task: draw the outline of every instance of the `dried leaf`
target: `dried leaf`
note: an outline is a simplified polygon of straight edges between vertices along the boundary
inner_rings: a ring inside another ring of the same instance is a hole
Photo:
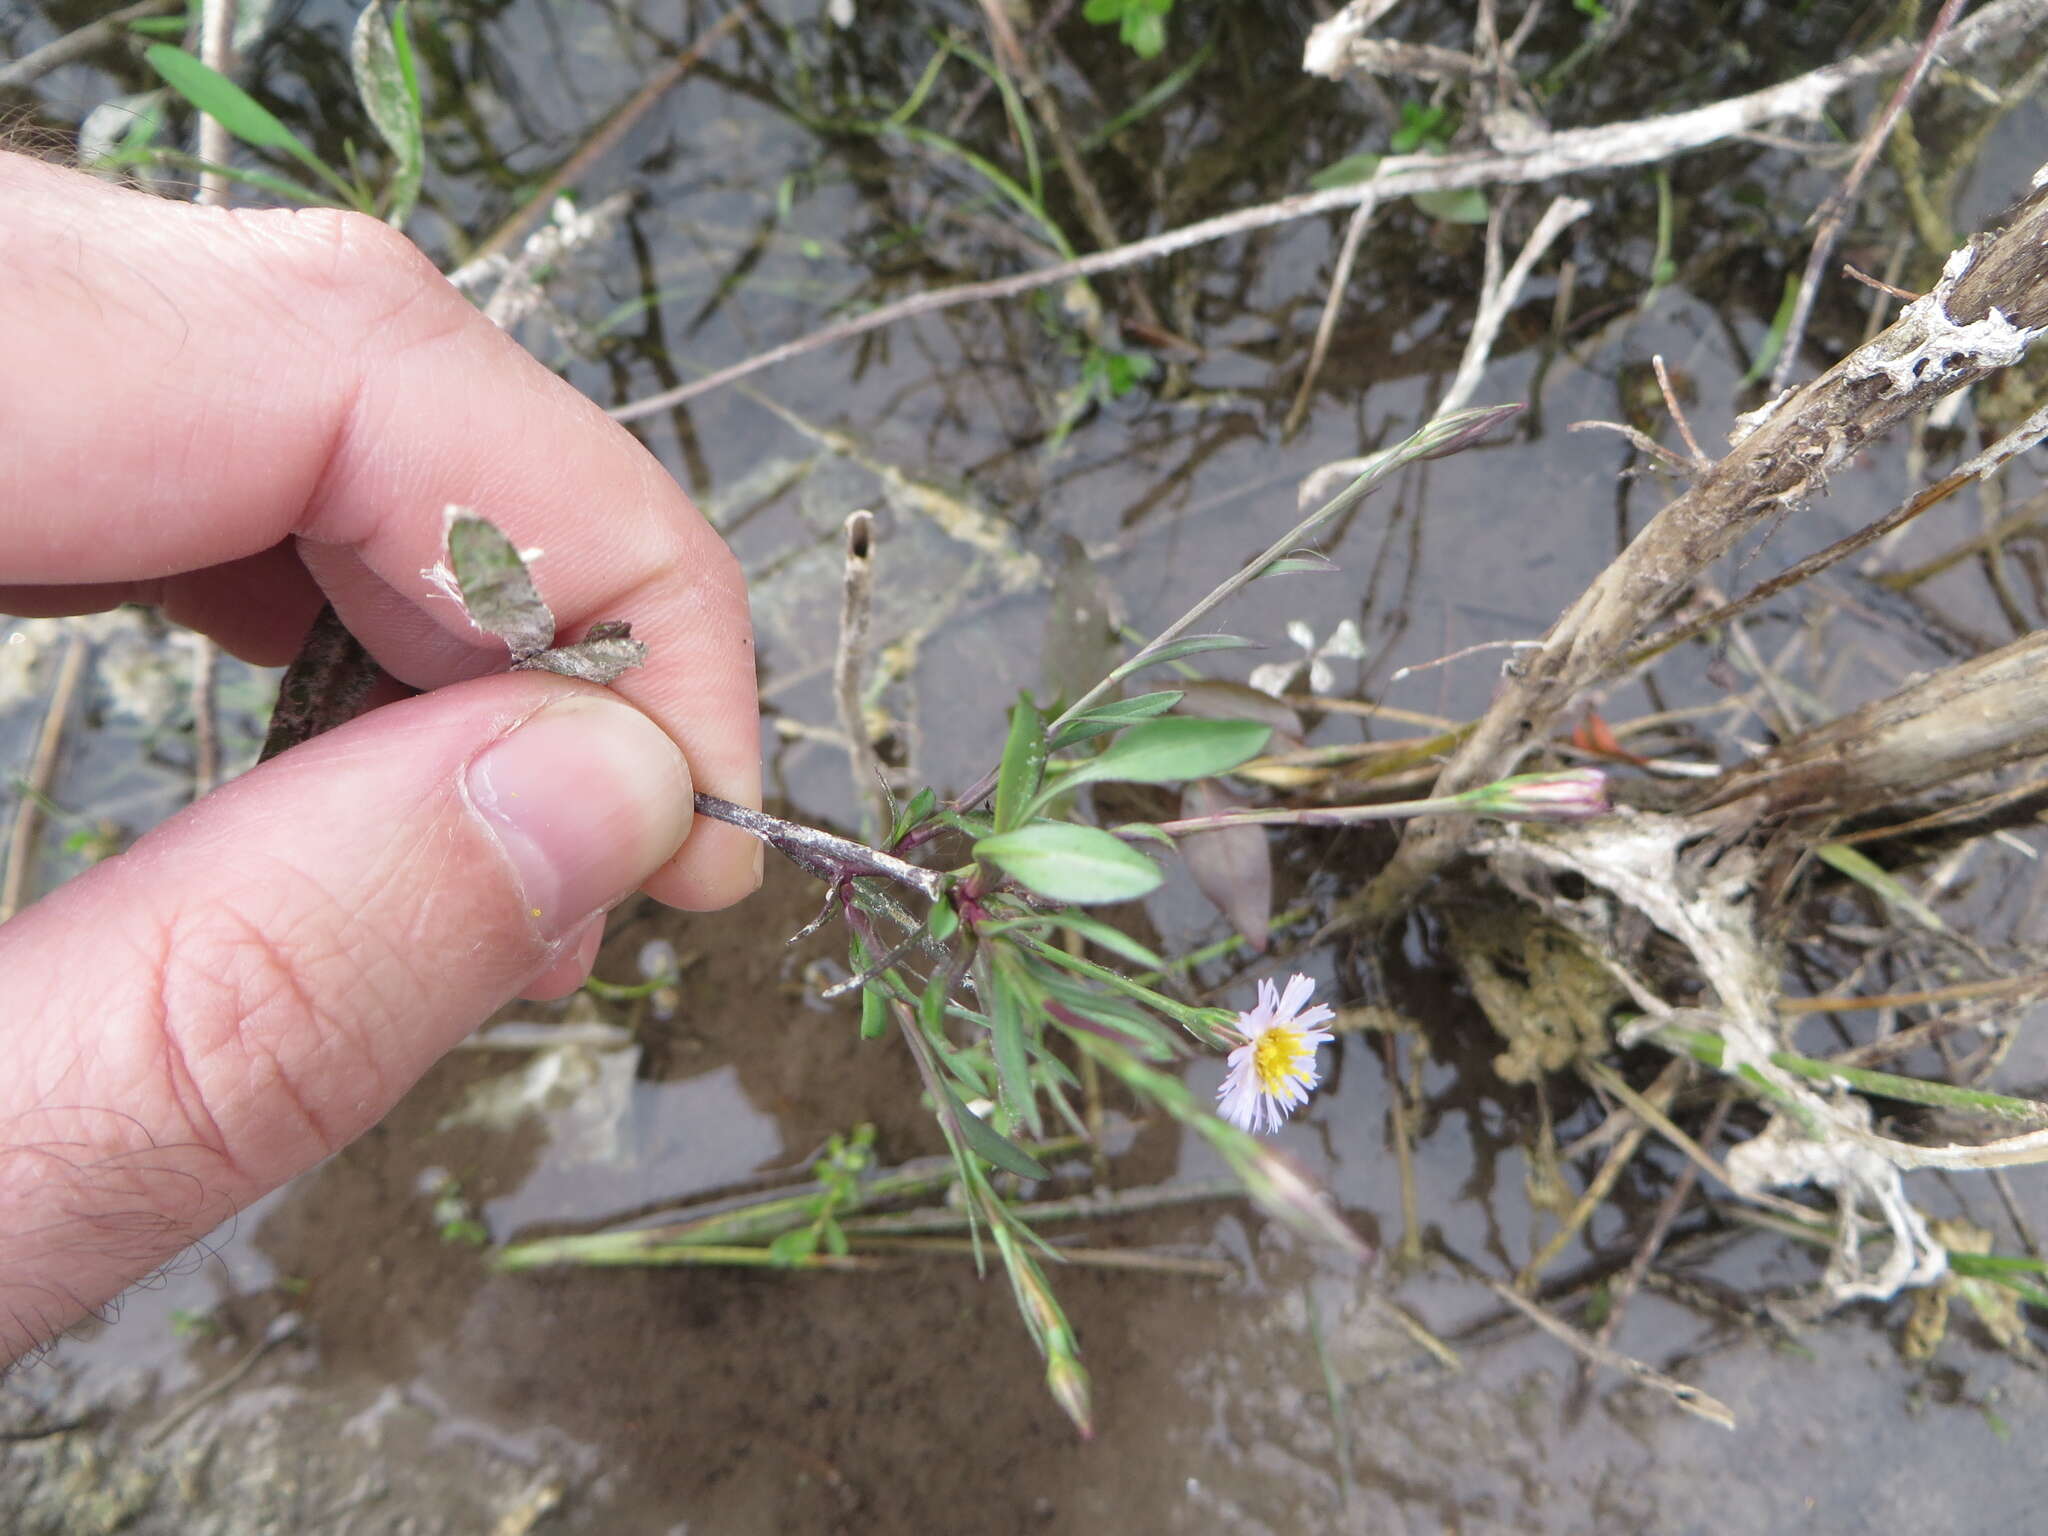
[[[513,670],[543,670],[608,686],[625,671],[644,663],[649,651],[645,644],[630,637],[630,624],[623,621],[609,621],[593,626],[583,641],[568,646],[552,648],[513,663]]]
[[[555,635],[554,617],[538,593],[519,551],[493,524],[461,507],[447,509],[447,564],[466,615],[477,628],[506,642],[516,665],[527,662],[549,648]]]
[[[1272,902],[1272,875],[1270,843],[1262,828],[1250,825],[1185,834],[1178,840],[1182,858],[1197,887],[1222,912],[1255,952],[1263,952],[1268,943]],[[1242,807],[1250,803],[1211,779],[1189,783],[1182,795],[1183,817],[1207,816]]]

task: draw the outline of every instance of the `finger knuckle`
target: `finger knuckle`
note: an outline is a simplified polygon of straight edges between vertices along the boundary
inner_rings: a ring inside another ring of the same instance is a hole
[[[325,329],[365,336],[408,318],[422,318],[436,332],[475,312],[442,279],[427,257],[399,231],[368,215],[333,208],[262,212],[249,216],[266,239],[265,261],[271,276],[284,289],[289,304],[303,305]]]
[[[273,1181],[260,1170],[309,1165],[337,1151],[348,1135],[323,1106],[329,1099],[309,1077],[315,1072],[356,1075],[374,1071],[374,1061],[353,1038],[345,1015],[324,1003],[347,956],[336,953],[317,923],[248,912],[231,903],[182,910],[165,926],[153,955],[155,1047],[150,1092],[166,1121],[165,1131],[219,1160],[239,1181],[259,1187]]]

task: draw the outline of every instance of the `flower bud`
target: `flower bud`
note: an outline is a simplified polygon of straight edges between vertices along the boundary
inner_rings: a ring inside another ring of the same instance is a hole
[[[1579,820],[1605,814],[1612,808],[1607,794],[1607,774],[1600,769],[1588,767],[1549,772],[1516,775],[1479,787],[1455,798],[1467,809],[1483,814],[1500,817],[1558,820]]]

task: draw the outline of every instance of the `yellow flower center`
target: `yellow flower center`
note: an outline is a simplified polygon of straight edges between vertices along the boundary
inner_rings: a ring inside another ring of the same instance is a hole
[[[1253,1065],[1261,1090],[1268,1095],[1276,1094],[1289,1080],[1313,1073],[1314,1046],[1295,1030],[1282,1027],[1271,1029],[1261,1035],[1254,1047]]]

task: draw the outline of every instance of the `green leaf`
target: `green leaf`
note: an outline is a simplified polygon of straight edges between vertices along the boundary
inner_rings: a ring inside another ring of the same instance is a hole
[[[1138,836],[1157,842],[1169,848],[1178,849],[1179,845],[1173,836],[1155,824],[1147,822],[1122,823],[1116,830],[1117,835],[1123,838]]]
[[[1789,269],[1785,277],[1779,306],[1750,366],[1735,387],[1741,389],[1763,380],[1770,374],[1787,337],[1792,319],[1796,313],[1802,285],[1801,272]]]
[[[1238,636],[1219,634],[1188,635],[1153,650],[1147,650],[1116,668],[1111,674],[1111,680],[1118,680],[1144,668],[1176,660],[1188,655],[1225,649],[1254,647],[1254,642]]]
[[[1125,0],[1087,0],[1083,10],[1084,18],[1093,24],[1104,24],[1120,21],[1125,11]]]
[[[1077,911],[1067,910],[1055,915],[1054,921],[1090,941],[1136,964],[1151,970],[1164,970],[1165,961],[1147,947],[1111,925]]]
[[[424,170],[424,145],[421,101],[406,25],[406,6],[402,1],[388,18],[382,0],[370,0],[359,16],[352,39],[350,58],[356,86],[368,116],[394,157],[395,167],[387,192],[386,222],[401,229],[417,203]]]
[[[1994,1278],[2010,1274],[2048,1274],[2048,1262],[2022,1255],[1973,1254],[1950,1251],[1949,1266],[1956,1274]]]
[[[1485,224],[1489,216],[1489,207],[1484,193],[1478,186],[1412,194],[1412,200],[1421,211],[1441,221],[1458,224]]]
[[[1119,730],[1134,722],[1163,714],[1180,702],[1184,695],[1180,690],[1165,690],[1099,706],[1070,720],[1051,741],[1048,749],[1055,752],[1096,736]]]
[[[888,846],[892,848],[899,844],[906,835],[928,817],[936,806],[937,798],[934,790],[928,786],[919,790],[898,815],[892,830]]]
[[[1299,550],[1277,559],[1257,572],[1254,580],[1280,575],[1300,573],[1331,574],[1340,572],[1340,568],[1327,557],[1311,550]]]
[[[1821,861],[1850,879],[1864,886],[1886,903],[1936,933],[1949,934],[1950,928],[1935,911],[1866,855],[1846,844],[1826,844],[1815,850]]]
[[[354,190],[273,114],[234,83],[183,49],[167,44],[153,44],[144,51],[146,59],[167,84],[199,110],[219,121],[233,136],[252,147],[283,150],[330,183],[351,205],[356,201]]]
[[[887,1032],[889,1025],[887,998],[880,985],[870,985],[862,989],[859,1034],[862,1039],[875,1039]]]
[[[1025,1179],[1043,1181],[1051,1177],[1043,1165],[968,1110],[947,1082],[934,1077],[934,1086],[946,1098],[969,1150],[991,1164]]]
[[[1100,755],[1082,762],[1053,782],[1025,814],[1035,811],[1043,801],[1087,782],[1171,783],[1204,778],[1233,769],[1260,753],[1272,734],[1272,727],[1253,721],[1172,717],[1143,722],[1126,730]]]
[[[1407,154],[1444,141],[1447,110],[1443,105],[1427,105],[1414,101],[1405,101],[1400,106],[1401,125],[1390,138],[1390,148],[1397,154]]]
[[[947,810],[938,812],[937,818],[942,824],[971,838],[977,839],[990,835],[995,829],[991,818],[978,815],[970,815]]]
[[[233,136],[254,147],[280,149],[305,160],[313,154],[279,119],[230,80],[179,47],[158,43],[145,49],[145,57],[163,79],[197,109],[217,119]]]
[[[942,1024],[947,1001],[949,976],[941,969],[932,976],[919,1000],[919,1021],[927,1036],[943,1039]]]
[[[1038,791],[1048,751],[1042,716],[1028,698],[1021,696],[1012,712],[1009,735],[1002,757],[994,805],[995,826],[998,833],[1007,832],[1021,820],[1023,808]]]
[[[1009,1113],[1011,1126],[1022,1125],[1034,1137],[1043,1137],[1043,1124],[1029,1076],[1032,1025],[1039,1008],[1015,950],[1007,946],[994,946],[993,1000],[990,1007],[992,1044],[1003,1105]]]
[[[1154,890],[1164,879],[1158,867],[1142,854],[1100,829],[1067,823],[1038,822],[976,843],[973,850],[976,859],[993,862],[1033,892],[1058,901],[1077,903],[1110,902],[1133,899]]]
[[[1376,172],[1383,157],[1375,153],[1361,153],[1345,157],[1311,176],[1309,184],[1312,190],[1324,190],[1351,185],[1370,179]]]
[[[1163,20],[1155,14],[1126,11],[1121,28],[1121,38],[1139,58],[1146,59],[1154,58],[1164,49],[1165,31]]]
[[[1126,1049],[1145,1059],[1171,1062],[1183,1053],[1173,1033],[1140,1007],[1092,989],[1077,980],[1041,966],[1039,978],[1050,996],[1096,1030],[1109,1032]],[[1056,1025],[1072,1034],[1077,1027],[1055,1014],[1048,1015]]]
[[[959,914],[949,899],[941,899],[934,903],[927,920],[926,931],[933,940],[944,944],[959,928]]]

